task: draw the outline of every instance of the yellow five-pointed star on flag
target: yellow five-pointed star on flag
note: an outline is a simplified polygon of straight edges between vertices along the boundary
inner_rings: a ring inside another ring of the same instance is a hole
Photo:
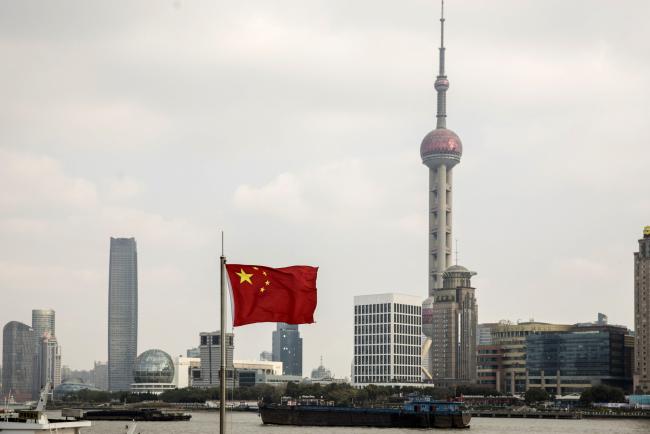
[[[244,282],[247,282],[252,285],[251,276],[252,278],[253,274],[247,274],[242,268],[240,272],[235,274],[240,277],[240,284]]]

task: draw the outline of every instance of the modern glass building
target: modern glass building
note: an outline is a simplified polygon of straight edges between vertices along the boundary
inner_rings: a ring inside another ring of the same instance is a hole
[[[172,383],[174,376],[174,364],[170,355],[163,351],[158,349],[152,349],[144,352],[137,357],[134,369],[134,383]]]
[[[108,349],[108,386],[111,391],[129,390],[133,380],[133,370],[137,352],[138,292],[137,263],[137,255],[136,242],[134,238],[110,238],[109,288]]]
[[[297,325],[282,323],[277,323],[277,328],[272,334],[272,361],[281,361],[283,364],[283,375],[291,375],[302,376],[302,339]]]
[[[144,352],[137,357],[133,370],[134,382],[131,386],[131,391],[135,393],[148,393],[159,394],[167,390],[176,388],[174,381],[175,367],[171,356],[162,350],[156,349],[152,349]]]
[[[557,395],[580,392],[595,385],[604,384],[630,390],[632,379],[626,364],[625,330],[612,326],[600,330],[580,331],[561,333],[528,335],[527,340],[527,353],[526,360],[528,387],[540,387]]]
[[[13,396],[18,402],[32,399],[32,388],[34,376],[33,367],[36,346],[35,345],[34,331],[30,326],[16,321],[11,321],[5,325],[3,329],[2,388],[2,396],[6,397]]]
[[[46,332],[51,336],[56,336],[55,331],[55,311],[52,309],[33,309],[32,312],[32,327],[36,336],[37,340],[40,340]]]
[[[61,382],[61,351],[55,333],[55,311],[52,309],[32,309],[32,328],[34,332],[35,357],[34,362],[32,398],[37,400],[44,385],[50,383],[52,388],[56,388]]]

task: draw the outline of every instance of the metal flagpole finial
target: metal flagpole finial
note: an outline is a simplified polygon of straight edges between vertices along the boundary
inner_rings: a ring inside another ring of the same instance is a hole
[[[224,232],[222,229],[221,234],[221,255],[223,258],[224,254]]]

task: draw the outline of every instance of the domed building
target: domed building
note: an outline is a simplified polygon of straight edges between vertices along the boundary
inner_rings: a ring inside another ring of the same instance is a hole
[[[66,396],[73,394],[82,390],[99,391],[102,390],[91,384],[85,383],[79,379],[75,379],[70,381],[66,381],[59,385],[54,388],[53,393],[53,401],[59,401],[65,399]]]
[[[132,393],[148,393],[159,394],[167,390],[176,388],[174,382],[175,368],[173,360],[170,355],[163,351],[158,349],[150,349],[140,354],[136,359],[133,371],[134,382],[131,386]]]

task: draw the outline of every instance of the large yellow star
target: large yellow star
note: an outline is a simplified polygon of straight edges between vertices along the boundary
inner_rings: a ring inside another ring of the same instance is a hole
[[[241,272],[235,274],[240,277],[240,284],[246,282],[247,282],[252,285],[251,276],[252,278],[253,274],[247,274],[242,267]]]

